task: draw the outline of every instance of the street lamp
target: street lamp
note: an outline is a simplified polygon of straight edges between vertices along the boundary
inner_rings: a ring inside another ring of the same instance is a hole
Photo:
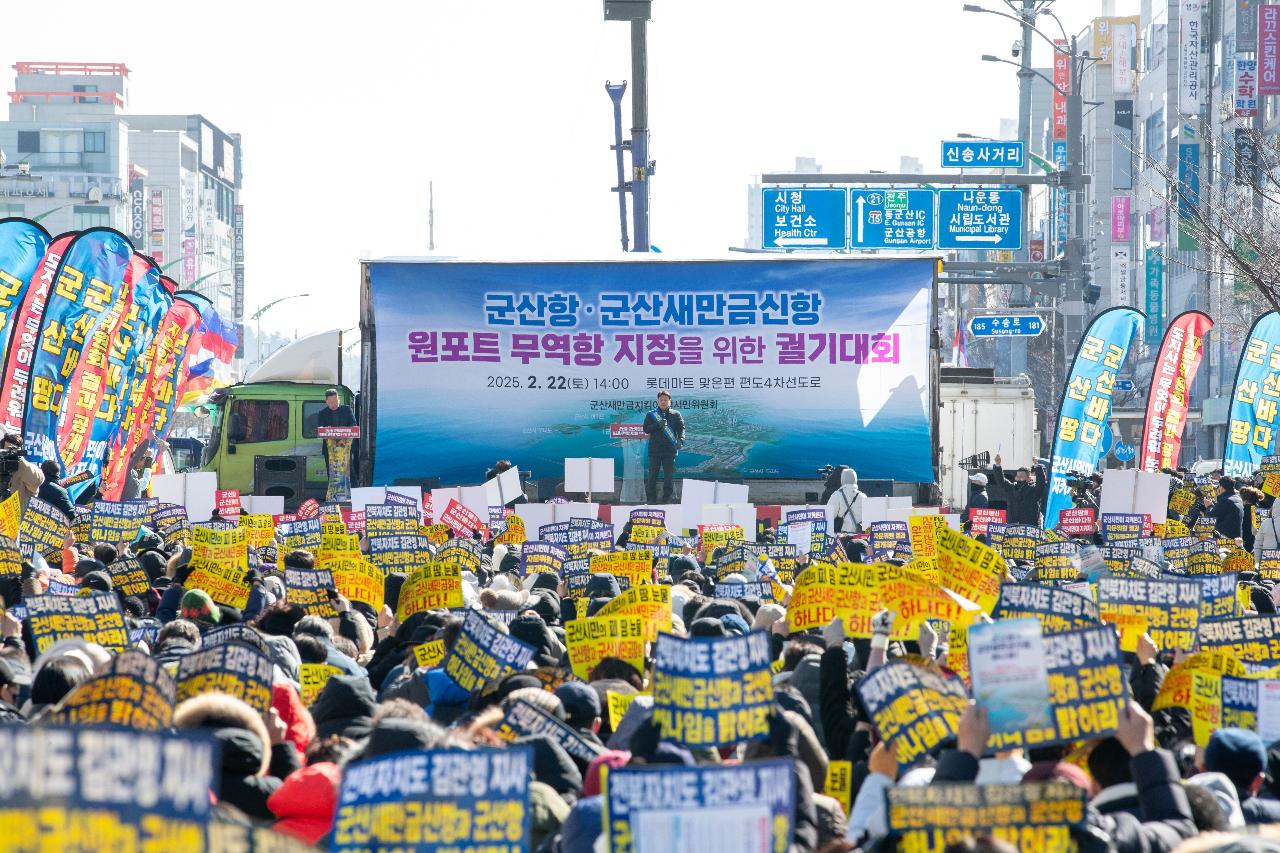
[[[257,363],[261,367],[262,361],[261,316],[273,307],[287,300],[298,298],[309,297],[309,293],[300,293],[279,298],[268,303],[260,307],[249,319],[256,322],[257,352]]]

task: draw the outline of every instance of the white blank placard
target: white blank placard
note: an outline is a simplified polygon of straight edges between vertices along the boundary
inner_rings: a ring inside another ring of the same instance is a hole
[[[368,504],[380,504],[385,502],[386,487],[358,487],[350,489],[352,511],[363,511]]]
[[[531,541],[539,540],[538,528],[555,522],[555,505],[542,503],[525,503],[515,505],[514,512],[525,522],[527,539]]]
[[[473,512],[486,523],[489,517],[489,505],[487,491],[484,485],[477,486],[464,486],[459,488],[460,493],[459,502]]]
[[[216,503],[217,475],[213,472],[192,472],[170,475],[152,475],[152,494],[162,501],[182,505],[186,508],[188,517],[192,522],[210,520]]]
[[[260,514],[279,515],[284,513],[284,496],[245,496],[241,495],[242,510],[248,514]]]

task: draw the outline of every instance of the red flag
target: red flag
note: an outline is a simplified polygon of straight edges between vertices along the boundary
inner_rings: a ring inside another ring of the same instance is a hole
[[[1200,311],[1187,311],[1177,316],[1169,325],[1154,366],[1140,451],[1139,470],[1155,473],[1164,468],[1173,468],[1177,466],[1188,409],[1189,390],[1202,360],[1204,336],[1214,325],[1212,319]]]
[[[152,436],[154,414],[158,402],[164,404],[165,396],[173,393],[176,372],[184,369],[183,361],[191,337],[199,322],[200,308],[179,292],[152,342],[148,355],[151,371],[140,394],[135,395],[111,449],[108,465],[102,479],[101,490],[106,500],[120,500],[130,459],[138,448]]]

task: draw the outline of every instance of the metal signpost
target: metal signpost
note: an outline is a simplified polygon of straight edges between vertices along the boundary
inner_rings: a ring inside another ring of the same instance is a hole
[[[1022,247],[1023,195],[1021,190],[1012,188],[939,189],[939,228],[938,247],[945,249],[1001,249],[1016,250]]]
[[[975,337],[1037,337],[1045,330],[1044,319],[1038,315],[1002,315],[994,314],[974,316],[970,320],[969,326],[971,334]]]
[[[845,249],[847,242],[846,224],[847,192],[844,188],[785,188],[774,187],[762,189],[762,218],[763,228],[762,243],[763,247],[826,249]]]
[[[944,168],[1003,168],[1024,169],[1026,164],[1026,150],[1023,141],[967,140],[943,141],[941,163]]]
[[[935,238],[934,192],[926,189],[904,189],[856,188],[851,191],[851,246],[856,249],[933,249]]]

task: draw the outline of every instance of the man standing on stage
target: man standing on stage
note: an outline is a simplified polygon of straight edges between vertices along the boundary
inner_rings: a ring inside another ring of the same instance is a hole
[[[659,469],[665,474],[664,492],[661,503],[667,504],[673,501],[675,456],[683,445],[685,434],[684,421],[680,413],[671,408],[672,397],[666,389],[661,389],[657,396],[657,407],[646,414],[643,425],[644,431],[649,437],[649,469],[646,484],[649,504],[658,504],[657,490]]]
[[[326,491],[326,499],[344,499],[349,496],[349,480],[352,439],[325,439],[322,443],[322,452],[326,463],[329,485]],[[339,394],[336,388],[329,388],[325,394],[326,407],[319,411],[317,419],[317,427],[353,427],[357,425],[355,414],[350,406],[340,404]]]

